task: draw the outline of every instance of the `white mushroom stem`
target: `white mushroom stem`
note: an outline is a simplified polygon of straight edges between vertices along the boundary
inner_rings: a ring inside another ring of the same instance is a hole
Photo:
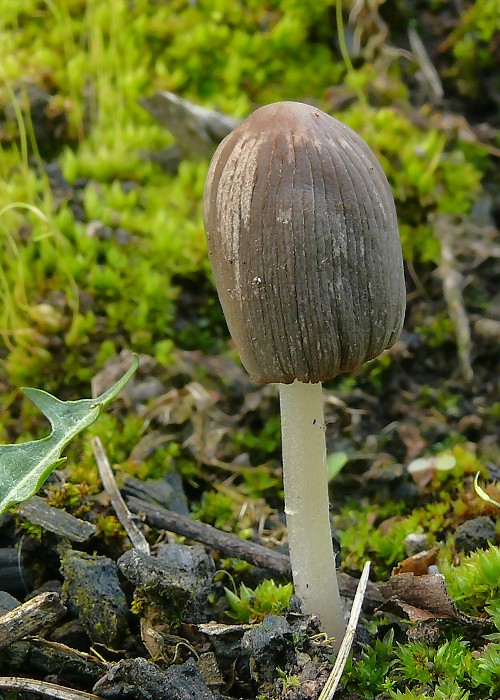
[[[295,381],[291,384],[279,384],[281,410],[283,470],[285,507],[292,571],[295,593],[302,601],[306,612],[319,614],[324,631],[335,640],[336,650],[340,645],[345,629],[345,625],[338,588],[330,527],[324,415],[321,383],[309,384]]]

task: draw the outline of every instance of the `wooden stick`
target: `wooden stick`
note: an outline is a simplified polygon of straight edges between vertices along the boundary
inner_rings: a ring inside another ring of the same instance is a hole
[[[99,696],[81,691],[68,688],[51,683],[19,677],[0,677],[0,689],[18,691],[38,694],[58,700],[100,700]]]
[[[54,591],[40,594],[9,612],[0,617],[0,650],[25,637],[35,634],[43,628],[53,624],[66,613],[66,608],[61,604],[59,594]]]
[[[266,569],[278,576],[291,578],[291,569],[289,557],[259,544],[244,540],[233,534],[220,531],[212,526],[189,518],[163,508],[159,506],[155,506],[135,497],[129,497],[128,502],[129,507],[133,513],[144,513],[147,523],[157,528],[161,528],[204,544],[220,551],[223,555],[244,560]]]

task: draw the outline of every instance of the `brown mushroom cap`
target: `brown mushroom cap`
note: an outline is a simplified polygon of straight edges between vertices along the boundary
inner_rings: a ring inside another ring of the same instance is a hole
[[[401,248],[393,197],[387,180],[375,156],[363,139],[347,126],[312,106],[289,101],[261,107],[224,139],[212,158],[205,187],[204,218],[209,255],[218,292],[232,338],[251,377],[259,383],[284,382],[319,382],[354,369],[395,343],[401,331],[405,308],[405,291]]]

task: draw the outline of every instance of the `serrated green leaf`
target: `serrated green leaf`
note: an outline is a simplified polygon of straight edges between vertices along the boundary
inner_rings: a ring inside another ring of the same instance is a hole
[[[48,419],[52,429],[50,435],[44,438],[19,444],[0,445],[0,515],[11,505],[26,500],[35,494],[51,473],[66,459],[60,455],[66,446],[76,435],[96,421],[102,411],[120,392],[138,368],[138,357],[134,356],[130,368],[113,386],[97,398],[65,402],[40,389],[30,388],[23,389],[24,394],[33,402]]]

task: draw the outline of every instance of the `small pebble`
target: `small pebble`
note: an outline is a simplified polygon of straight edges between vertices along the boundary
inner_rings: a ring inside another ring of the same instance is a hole
[[[409,557],[419,553],[426,550],[429,543],[427,534],[423,533],[410,533],[404,540],[403,544],[406,552]]]

